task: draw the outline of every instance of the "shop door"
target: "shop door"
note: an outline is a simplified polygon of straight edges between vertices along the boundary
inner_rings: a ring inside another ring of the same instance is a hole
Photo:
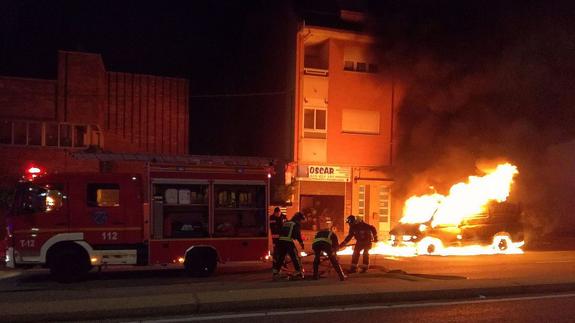
[[[300,198],[300,208],[306,217],[306,221],[302,225],[302,229],[316,231],[322,228],[335,226],[337,232],[343,232],[344,228],[344,196],[316,195],[302,195]]]

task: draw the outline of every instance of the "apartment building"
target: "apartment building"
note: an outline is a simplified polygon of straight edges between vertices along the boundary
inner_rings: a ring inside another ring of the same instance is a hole
[[[306,214],[308,219],[303,229],[315,230],[322,226],[333,225],[341,232],[346,231],[345,216],[352,214],[375,226],[383,237],[389,232],[391,220],[394,155],[393,141],[398,109],[402,91],[390,72],[383,69],[374,48],[375,40],[370,36],[353,31],[313,26],[302,26],[297,35],[296,62],[296,92],[293,161],[286,169],[286,182],[293,186],[292,206],[289,213],[300,210]]]

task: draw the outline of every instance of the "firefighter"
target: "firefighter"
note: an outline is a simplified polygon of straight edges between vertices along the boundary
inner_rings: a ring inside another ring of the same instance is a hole
[[[340,281],[344,281],[346,278],[338,261],[336,252],[339,250],[339,244],[337,236],[333,231],[333,227],[329,228],[322,229],[316,233],[312,246],[314,252],[313,273],[313,279],[315,280],[319,279],[319,272],[318,272],[321,254],[325,254],[327,256],[339,277]]]
[[[270,230],[272,238],[272,251],[273,263],[275,264],[277,256],[277,245],[279,238],[280,231],[283,225],[287,220],[285,214],[281,213],[280,207],[276,207],[273,213],[270,217],[269,224],[270,222]]]
[[[372,242],[377,242],[377,232],[375,228],[352,215],[347,217],[346,221],[350,226],[349,233],[339,247],[341,250],[353,237],[357,240],[353,251],[351,269],[350,267],[349,273],[353,273],[357,272],[360,253],[363,251],[363,263],[360,267],[360,272],[365,273],[369,268],[369,251],[371,248]]]
[[[304,276],[300,258],[297,253],[297,249],[295,245],[294,240],[298,241],[302,249],[304,249],[304,244],[301,235],[300,223],[306,219],[302,212],[296,212],[290,221],[285,222],[281,228],[277,245],[277,258],[273,266],[273,276],[274,280],[280,279],[280,270],[286,255],[289,255],[292,260],[294,268],[294,272],[291,278],[298,279],[302,279]]]

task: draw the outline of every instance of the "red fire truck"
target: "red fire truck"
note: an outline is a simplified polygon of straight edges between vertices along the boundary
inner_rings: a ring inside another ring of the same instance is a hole
[[[6,218],[8,234],[7,265],[13,267],[39,265],[48,267],[55,279],[62,281],[79,279],[94,266],[127,264],[136,265],[173,264],[182,265],[191,275],[209,275],[215,271],[218,262],[265,260],[269,247],[268,228],[269,178],[273,168],[268,160],[244,158],[238,164],[228,159],[218,163],[206,158],[195,164],[162,164],[146,162],[141,173],[113,173],[103,172],[83,173],[35,174],[34,179],[18,183],[13,205]]]

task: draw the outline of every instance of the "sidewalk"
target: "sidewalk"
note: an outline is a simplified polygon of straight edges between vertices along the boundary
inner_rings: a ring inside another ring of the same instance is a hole
[[[284,308],[309,307],[378,303],[393,303],[443,299],[480,298],[529,293],[563,292],[575,291],[575,277],[566,278],[550,277],[507,279],[480,279],[474,280],[457,277],[425,277],[409,275],[404,273],[387,273],[377,269],[370,273],[362,275],[357,274],[344,282],[339,282],[332,277],[317,281],[310,280],[277,282],[265,281],[245,283],[224,283],[215,281],[162,286],[147,286],[112,288],[96,290],[84,289],[52,290],[39,292],[15,293],[0,298],[0,317],[5,321],[74,320],[94,320],[156,316],[186,315],[185,314],[277,309]]]

